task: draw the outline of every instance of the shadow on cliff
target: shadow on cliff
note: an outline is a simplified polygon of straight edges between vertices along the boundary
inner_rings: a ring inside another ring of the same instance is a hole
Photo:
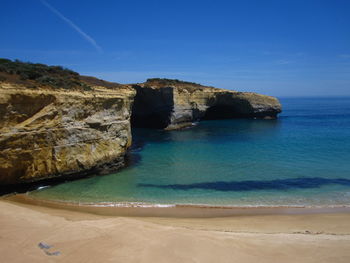
[[[131,127],[142,128],[146,128],[163,129],[169,125],[171,113],[174,109],[173,88],[169,87],[164,88],[160,89],[155,89],[148,87],[141,87],[137,85],[132,86],[136,91],[136,96],[134,97],[134,101],[132,109],[131,122]]]
[[[114,173],[119,172],[124,169],[131,166],[139,165],[142,159],[140,153],[143,147],[143,143],[135,143],[129,150],[126,154],[124,160],[124,166],[117,169],[117,170],[106,173],[101,173],[98,171],[93,169],[89,170],[85,173],[77,174],[73,177],[58,177],[46,179],[35,182],[31,182],[19,184],[0,185],[0,197],[11,194],[17,194],[24,193],[36,190],[43,187],[50,187],[72,181],[76,181],[78,180],[85,179],[97,176],[107,176]]]
[[[245,191],[268,190],[280,190],[299,189],[303,189],[318,188],[325,185],[338,184],[336,185],[349,186],[350,188],[350,180],[341,178],[331,179],[316,177],[308,178],[303,178],[281,179],[264,181],[258,180],[237,181],[223,182],[225,181],[211,182],[198,183],[188,184],[171,184],[167,185],[151,184],[138,184],[138,186],[143,187],[149,187],[165,189],[183,190],[202,189],[206,190],[227,191]]]
[[[140,152],[141,152],[144,146],[144,143],[142,142],[136,142],[138,143],[133,143],[133,144],[130,148],[125,156],[125,165],[122,169],[132,166],[136,166],[136,165],[140,164],[140,163],[142,159]]]

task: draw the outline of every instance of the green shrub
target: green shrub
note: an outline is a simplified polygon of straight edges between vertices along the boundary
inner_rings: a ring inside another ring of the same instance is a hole
[[[85,90],[91,90],[91,87],[84,83],[80,82],[80,76],[78,73],[68,69],[61,66],[50,66],[42,64],[28,63],[22,62],[18,60],[12,61],[8,59],[0,58],[0,72],[2,72],[13,75],[17,75],[21,81],[26,81],[31,80],[43,85],[49,86],[53,88],[60,88],[67,89],[78,88],[82,88]]]
[[[146,83],[154,83],[162,85],[180,85],[178,84],[187,85],[200,86],[200,84],[192,82],[183,81],[176,79],[158,78],[150,78],[146,80]]]

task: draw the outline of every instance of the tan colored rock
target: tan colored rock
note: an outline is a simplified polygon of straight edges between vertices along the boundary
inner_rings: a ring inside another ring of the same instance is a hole
[[[78,177],[89,174],[106,173],[119,168],[124,165],[124,156],[131,143],[131,135],[130,118],[135,126],[161,128],[168,130],[179,129],[193,125],[193,122],[203,119],[241,118],[276,118],[282,107],[276,98],[253,93],[245,93],[208,87],[193,83],[171,80],[151,80],[139,85],[128,86],[108,82],[90,77],[79,77],[85,84],[81,84],[69,90],[61,88],[40,85],[36,82],[29,80],[23,84],[17,75],[10,75],[6,78],[18,78],[11,82],[0,82],[0,184],[14,184],[31,182],[58,177]],[[31,88],[25,84],[36,84]],[[134,96],[135,102],[131,112]]]
[[[100,172],[109,167],[117,168],[123,166],[124,156],[127,149],[131,144],[131,137],[130,122],[132,99],[135,92],[128,88],[112,89],[96,86],[90,92],[41,89],[36,90],[13,84],[0,83],[0,184],[7,184],[29,182],[60,176],[75,176],[89,172]]]
[[[281,111],[281,105],[277,98],[260,94],[247,92],[240,92],[210,87],[188,82],[184,82],[176,80],[152,79],[144,83],[133,86],[137,92],[133,109],[133,125],[141,127],[145,127],[162,128],[168,130],[181,128],[193,125],[193,123],[202,119],[252,118],[275,119]]]

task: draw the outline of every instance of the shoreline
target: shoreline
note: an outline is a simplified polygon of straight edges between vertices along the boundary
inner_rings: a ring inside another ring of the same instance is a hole
[[[223,206],[187,204],[158,204],[136,203],[124,202],[126,203],[112,203],[108,202],[94,203],[81,203],[58,201],[39,199],[31,197],[26,194],[16,194],[3,197],[2,199],[22,204],[26,204],[51,208],[61,209],[108,216],[145,217],[158,217],[181,218],[205,218],[224,217],[250,215],[257,215],[310,214],[329,214],[350,213],[350,205],[315,206]]]
[[[3,262],[156,262],[230,262],[235,261],[245,263],[260,262],[264,263],[279,262],[323,263],[327,262],[344,263],[350,261],[350,213],[286,214],[238,214],[224,217],[198,218],[152,217],[137,217],[97,215],[89,212],[46,207],[7,200],[0,200],[0,251]],[[51,248],[43,249],[43,245]],[[197,210],[211,210],[202,208]]]

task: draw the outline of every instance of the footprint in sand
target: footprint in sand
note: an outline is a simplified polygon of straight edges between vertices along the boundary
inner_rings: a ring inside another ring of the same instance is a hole
[[[61,252],[59,251],[52,252],[48,251],[49,249],[53,247],[54,246],[41,242],[38,245],[38,247],[44,251],[46,255],[53,256],[57,256],[61,254]]]

